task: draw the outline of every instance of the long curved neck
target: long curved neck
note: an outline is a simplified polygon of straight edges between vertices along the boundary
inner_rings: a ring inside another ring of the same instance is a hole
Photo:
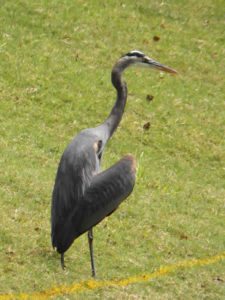
[[[112,135],[118,126],[122,118],[124,111],[127,99],[127,88],[126,83],[122,81],[121,77],[124,70],[124,69],[129,65],[125,64],[118,63],[113,67],[111,75],[111,80],[113,85],[117,91],[117,98],[113,107],[108,117],[105,121],[104,124],[108,126],[110,136],[113,136]]]

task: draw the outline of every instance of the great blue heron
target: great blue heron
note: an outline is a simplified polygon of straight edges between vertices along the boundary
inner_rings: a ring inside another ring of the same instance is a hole
[[[55,181],[52,198],[51,217],[51,231],[52,245],[61,255],[61,265],[64,270],[64,254],[76,238],[88,231],[88,237],[91,260],[92,276],[95,276],[95,270],[93,252],[93,233],[92,228],[107,216],[114,212],[123,200],[129,196],[133,189],[135,182],[135,158],[131,155],[127,155],[118,162],[108,169],[102,172],[100,170],[100,166],[102,154],[107,142],[114,132],[121,120],[127,100],[127,89],[126,84],[121,78],[123,71],[130,66],[135,65],[140,65],[175,74],[176,71],[151,59],[143,53],[135,50],[130,52],[123,56],[117,61],[112,70],[111,77],[112,83],[117,92],[117,98],[113,107],[107,119],[100,125],[96,127],[82,130],[71,142],[65,150],[61,158],[58,168]]]

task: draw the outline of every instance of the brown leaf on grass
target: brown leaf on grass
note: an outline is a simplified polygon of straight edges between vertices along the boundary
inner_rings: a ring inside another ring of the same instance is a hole
[[[217,283],[221,283],[225,281],[225,280],[218,276],[215,278],[214,277],[214,281],[219,282]]]
[[[146,96],[146,100],[150,102],[151,101],[154,99],[154,96],[149,94]]]
[[[183,233],[180,234],[180,239],[183,240],[187,240],[188,238],[188,236]]]
[[[153,41],[158,42],[160,39],[160,37],[156,35],[154,36],[153,37]]]
[[[145,130],[149,130],[150,126],[151,126],[150,122],[146,122],[143,126],[144,131]]]

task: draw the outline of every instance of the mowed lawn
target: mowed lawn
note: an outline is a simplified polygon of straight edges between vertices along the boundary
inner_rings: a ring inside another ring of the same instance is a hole
[[[45,0],[38,1],[18,0],[1,1],[0,10],[0,177],[0,296],[12,294],[12,299],[21,294],[25,296],[63,286],[68,287],[91,278],[90,260],[86,234],[76,240],[65,256],[67,271],[61,271],[59,255],[52,250],[50,238],[50,211],[51,195],[56,171],[61,154],[74,135],[84,128],[97,126],[106,118],[114,102],[116,95],[110,81],[110,72],[115,61],[124,53],[136,49],[177,70],[179,75],[173,76],[146,69],[130,69],[124,74],[128,87],[128,102],[122,122],[108,145],[103,158],[103,169],[109,167],[127,153],[134,153],[138,163],[137,180],[133,194],[120,206],[118,210],[94,229],[94,246],[98,281],[127,279],[153,273],[161,267],[176,265],[183,261],[202,260],[225,253],[225,94],[224,72],[225,68],[224,0],[121,1]],[[98,288],[65,292],[60,288],[55,290],[54,299],[225,299],[225,260],[221,259],[205,264],[179,268],[163,276],[122,286],[102,286]]]

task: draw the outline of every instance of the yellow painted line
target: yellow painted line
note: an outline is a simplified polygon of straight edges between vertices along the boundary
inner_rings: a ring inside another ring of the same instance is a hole
[[[36,292],[29,294],[25,293],[17,294],[0,294],[0,300],[25,300],[48,299],[51,297],[62,295],[69,295],[81,292],[87,290],[94,290],[99,288],[116,287],[123,287],[132,284],[146,282],[152,279],[158,278],[181,269],[188,269],[194,267],[201,266],[205,266],[209,265],[225,260],[225,252],[214,256],[202,259],[197,259],[182,261],[172,265],[165,266],[160,268],[154,272],[130,277],[124,279],[106,280],[99,281],[97,280],[91,280],[83,281],[79,283],[75,283],[71,285],[64,285],[57,287],[52,288],[44,291]]]

